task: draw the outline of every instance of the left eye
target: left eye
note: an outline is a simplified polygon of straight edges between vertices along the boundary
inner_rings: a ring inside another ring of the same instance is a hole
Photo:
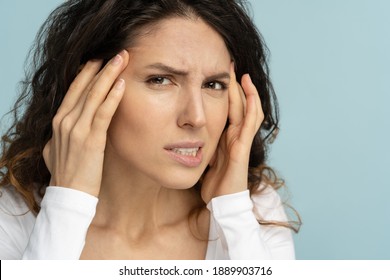
[[[161,85],[170,85],[172,83],[168,78],[164,77],[157,76],[157,77],[150,78],[148,81],[148,83],[152,84]]]
[[[204,87],[210,89],[218,90],[222,90],[226,89],[226,85],[220,82],[207,82]]]

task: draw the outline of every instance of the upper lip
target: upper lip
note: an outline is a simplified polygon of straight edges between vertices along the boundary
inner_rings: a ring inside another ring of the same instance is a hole
[[[169,144],[165,146],[164,145],[164,149],[170,150],[180,148],[201,148],[204,146],[204,142],[200,141],[182,141],[184,142],[180,142]]]

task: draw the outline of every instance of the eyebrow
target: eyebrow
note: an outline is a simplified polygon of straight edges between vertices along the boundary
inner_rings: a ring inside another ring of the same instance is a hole
[[[186,76],[189,74],[188,71],[183,70],[172,67],[162,63],[156,63],[146,66],[146,68],[151,69],[155,69],[163,71],[169,74],[171,74],[181,76]],[[227,72],[223,72],[213,75],[207,77],[207,80],[213,80],[226,79],[230,80],[230,74]]]

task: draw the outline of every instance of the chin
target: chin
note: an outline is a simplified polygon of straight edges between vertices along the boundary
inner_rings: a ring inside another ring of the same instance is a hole
[[[179,173],[177,174],[167,174],[171,176],[169,176],[160,181],[162,186],[166,188],[173,189],[183,190],[192,188],[199,180],[202,174],[187,174]]]
[[[166,184],[162,184],[165,188],[172,189],[182,190],[189,189],[195,186],[196,184],[199,180],[195,180],[191,181],[186,180],[185,182],[167,182]]]

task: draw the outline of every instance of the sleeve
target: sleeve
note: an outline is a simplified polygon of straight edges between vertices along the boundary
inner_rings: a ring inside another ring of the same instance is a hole
[[[31,213],[21,197],[17,195],[12,186],[3,186],[0,191],[0,260],[14,260],[21,259],[23,252],[26,247],[29,235],[33,226],[36,217]]]
[[[233,194],[213,198],[207,206],[210,212],[223,248],[228,259],[295,259],[295,254],[291,230],[281,226],[268,226],[260,225],[257,220],[261,214],[262,219],[276,221],[287,221],[283,206],[279,196],[273,189],[269,187],[263,193],[250,197],[249,190]]]
[[[67,188],[57,187],[48,187],[41,203],[41,209],[37,217],[26,249],[23,255],[23,259],[79,259],[85,244],[86,235],[95,213],[98,200],[97,198],[83,192]]]
[[[79,191],[60,187],[47,187],[45,195],[41,202],[41,210],[36,217],[31,212],[21,197],[12,186],[1,187],[0,196],[0,259],[5,260],[28,259],[79,259],[81,253],[85,243],[86,233],[95,214],[98,198]]]

